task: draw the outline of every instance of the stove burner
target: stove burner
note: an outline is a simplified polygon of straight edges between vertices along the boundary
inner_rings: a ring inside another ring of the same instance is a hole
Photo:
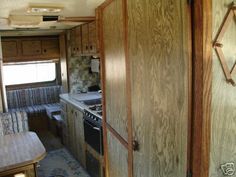
[[[90,110],[95,111],[101,111],[102,109],[102,105],[98,104],[100,105],[94,105],[89,107]]]

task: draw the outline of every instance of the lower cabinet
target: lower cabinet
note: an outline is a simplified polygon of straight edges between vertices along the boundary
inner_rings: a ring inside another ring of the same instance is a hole
[[[75,128],[75,142],[76,144],[75,149],[76,147],[76,152],[75,152],[77,160],[80,162],[83,167],[85,167],[85,146],[84,131],[83,116],[83,112],[79,111],[80,110],[75,110],[75,118],[74,122]]]
[[[72,105],[68,103],[67,106],[67,111],[66,113],[64,112],[65,124],[65,131],[67,135],[64,136],[65,138],[64,144],[71,153],[80,163],[83,167],[86,167],[85,156],[85,148],[84,131],[83,116],[83,112],[78,109]]]
[[[74,116],[74,111],[75,111],[73,107],[74,106],[68,105],[67,120],[68,136],[69,141],[68,146],[69,144],[68,148],[70,152],[71,152],[74,157],[75,157],[76,153],[75,154],[76,150],[75,136],[75,132],[74,119],[75,119]]]

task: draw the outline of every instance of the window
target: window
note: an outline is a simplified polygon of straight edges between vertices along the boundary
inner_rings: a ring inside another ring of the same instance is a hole
[[[9,85],[26,84],[32,83],[45,82],[52,81],[56,79],[56,64],[54,63],[25,63],[23,64],[16,64],[4,65],[3,68],[3,73],[4,81],[5,85]]]

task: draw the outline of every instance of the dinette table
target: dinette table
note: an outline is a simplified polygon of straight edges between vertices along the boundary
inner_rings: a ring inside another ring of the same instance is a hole
[[[26,132],[22,133],[19,133],[2,136],[0,136],[0,177],[37,177],[36,169],[37,167],[37,163],[45,157],[46,153],[46,151],[43,145],[39,139],[36,133],[32,132]]]

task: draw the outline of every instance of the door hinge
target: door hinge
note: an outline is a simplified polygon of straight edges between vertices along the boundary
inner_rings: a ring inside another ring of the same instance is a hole
[[[192,172],[193,171],[189,170],[187,172],[187,177],[192,177]]]

